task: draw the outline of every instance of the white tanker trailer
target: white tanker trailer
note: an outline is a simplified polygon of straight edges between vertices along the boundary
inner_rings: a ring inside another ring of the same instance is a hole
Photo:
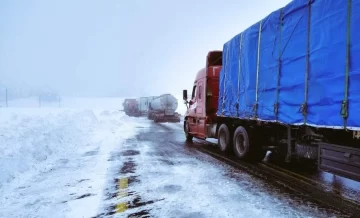
[[[164,94],[155,98],[149,102],[148,115],[149,120],[154,120],[154,122],[180,122],[180,116],[181,115],[176,112],[175,112],[178,106],[178,102],[176,98],[170,94]]]
[[[148,114],[149,102],[155,98],[159,96],[150,96],[148,97],[141,97],[136,99],[137,103],[137,107],[141,116],[146,116]]]

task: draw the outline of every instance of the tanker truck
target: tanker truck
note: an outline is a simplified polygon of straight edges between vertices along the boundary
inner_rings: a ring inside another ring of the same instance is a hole
[[[140,111],[139,113],[137,102],[136,99],[125,99],[123,103],[123,106],[125,114],[129,116],[138,116],[140,115]]]
[[[137,103],[137,105],[139,112],[141,115],[142,116],[147,116],[148,112],[149,104],[149,102],[157,97],[158,96],[150,96],[146,97],[140,97],[136,99]]]
[[[155,121],[153,122],[180,122],[180,116],[181,115],[176,112],[175,112],[178,106],[178,103],[176,98],[170,94],[163,94],[163,95],[156,97],[150,101],[149,100],[148,115],[148,119],[153,120]]]
[[[222,51],[211,51],[207,54],[205,67],[198,72],[194,81],[190,99],[187,98],[187,90],[183,90],[183,98],[187,106],[183,125],[186,140],[190,140],[194,137],[201,139],[214,138],[218,140],[218,147],[221,152],[235,154],[238,159],[254,161],[262,161],[268,151],[275,152],[280,160],[284,162],[298,161],[302,163],[311,161],[319,169],[360,181],[360,39],[357,27],[360,22],[360,0],[345,1],[341,0],[325,1],[294,0],[284,7],[274,12],[234,37],[224,44]]]

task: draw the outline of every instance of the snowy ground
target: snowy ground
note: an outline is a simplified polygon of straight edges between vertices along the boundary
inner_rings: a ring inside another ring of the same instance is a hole
[[[145,118],[132,118],[127,116],[117,108],[122,99],[78,99],[72,103],[74,108],[0,108],[0,217],[91,217],[152,215],[158,217],[337,217],[339,213],[315,205],[299,196],[286,193],[246,173],[235,170],[196,150],[196,146],[185,143],[181,124],[155,124]]]
[[[108,165],[107,159],[112,151],[121,144],[123,140],[136,135],[139,130],[136,126],[137,119],[129,117],[121,113],[123,98],[71,98],[64,98],[60,102],[41,102],[41,109],[37,98],[20,99],[9,102],[9,108],[0,108],[0,196],[0,217],[48,217],[50,213],[52,217],[88,217],[97,213],[102,197],[103,185],[106,180],[106,176]],[[184,105],[179,105],[182,114]]]
[[[135,121],[117,110],[59,109],[2,108],[0,112],[0,196],[0,217],[50,217],[87,217],[96,214],[101,198],[108,164],[107,159],[110,152],[123,140],[136,134]]]

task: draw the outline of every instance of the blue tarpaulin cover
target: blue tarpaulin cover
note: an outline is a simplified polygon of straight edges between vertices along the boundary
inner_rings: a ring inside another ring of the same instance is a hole
[[[234,117],[244,119],[257,119],[266,121],[297,125],[303,124],[321,127],[338,128],[360,129],[360,0],[294,0],[287,5],[272,13],[259,22],[234,37],[223,45],[223,65],[220,75],[218,116]]]

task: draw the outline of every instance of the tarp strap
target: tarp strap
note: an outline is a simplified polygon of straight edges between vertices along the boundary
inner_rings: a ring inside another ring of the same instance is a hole
[[[279,101],[279,96],[280,80],[282,64],[281,59],[282,52],[281,48],[282,34],[283,21],[284,9],[282,8],[280,12],[279,23],[279,48],[278,65],[278,72],[277,79],[276,96],[276,101],[274,104],[274,111],[276,119],[277,121],[278,119]]]
[[[227,82],[226,79],[227,79],[226,74],[226,69],[228,62],[229,47],[227,45],[226,50],[226,59],[224,69],[224,87],[223,91],[224,90],[222,102],[222,115],[224,115],[225,107],[225,103],[226,87]]]
[[[308,123],[307,122],[307,117],[308,107],[307,103],[308,99],[308,85],[310,66],[310,42],[311,34],[310,36],[311,30],[310,31],[311,25],[311,6],[312,0],[309,0],[308,3],[308,20],[307,37],[306,56],[306,66],[305,79],[304,84],[305,82],[305,87],[304,92],[305,90],[304,97],[304,102],[301,106],[300,110],[304,117],[304,124]]]
[[[242,54],[243,38],[243,33],[241,33],[240,37],[239,54],[239,63],[238,80],[238,85],[237,102],[236,106],[237,110],[237,117],[239,116],[239,112],[240,96],[240,88],[241,72],[241,68]]]
[[[258,45],[257,58],[256,82],[256,89],[255,104],[253,108],[255,113],[255,117],[257,117],[258,107],[258,100],[259,84],[259,80],[260,62],[260,49],[261,41],[262,23],[263,22],[261,19],[260,23],[259,28]]]
[[[344,128],[346,129],[347,124],[348,112],[348,96],[349,82],[349,78],[350,58],[350,53],[351,33],[351,18],[352,4],[352,0],[348,0],[347,17],[347,28],[346,51],[346,55],[345,74],[345,81],[344,100],[342,101],[341,108],[341,116],[343,117],[344,121]]]

